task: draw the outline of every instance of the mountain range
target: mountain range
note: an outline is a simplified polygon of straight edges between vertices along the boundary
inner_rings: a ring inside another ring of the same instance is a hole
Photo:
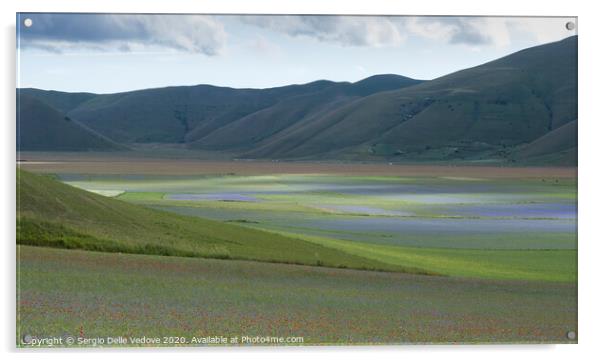
[[[238,89],[205,85],[168,87],[109,94],[73,93],[26,88],[18,89],[18,146],[20,150],[115,150],[134,149],[145,143],[167,147],[176,145],[190,149],[226,153],[236,158],[309,160],[326,159],[376,161],[433,161],[516,162],[576,165],[577,158],[577,36],[526,49],[487,63],[431,80],[423,81],[392,74],[376,75],[354,83],[321,80],[305,84],[263,89]]]

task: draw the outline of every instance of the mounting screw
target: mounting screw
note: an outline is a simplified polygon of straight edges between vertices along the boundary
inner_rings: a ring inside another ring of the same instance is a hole
[[[575,29],[575,23],[570,21],[568,22],[567,22],[565,26],[567,30],[571,31]]]

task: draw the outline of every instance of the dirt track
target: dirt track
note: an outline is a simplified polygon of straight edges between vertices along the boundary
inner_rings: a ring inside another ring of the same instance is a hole
[[[376,163],[341,163],[254,161],[222,161],[123,157],[95,155],[80,156],[73,154],[42,154],[38,153],[23,157],[24,161],[19,163],[23,168],[34,172],[57,173],[123,174],[187,175],[204,174],[237,174],[244,175],[267,174],[320,174],[406,176],[438,176],[492,178],[572,178],[577,176],[577,168],[571,167],[511,167],[489,166],[419,165]]]

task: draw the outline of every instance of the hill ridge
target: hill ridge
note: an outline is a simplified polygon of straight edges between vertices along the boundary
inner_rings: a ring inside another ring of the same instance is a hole
[[[147,89],[111,94],[45,92],[40,90],[23,89],[21,93],[38,97],[61,109],[68,109],[67,116],[117,143],[132,145],[148,143],[167,146],[178,143],[183,148],[213,152],[222,152],[236,158],[284,159],[297,160],[327,159],[370,161],[453,161],[514,163],[525,160],[525,153],[516,150],[577,118],[576,62],[577,40],[575,36],[563,40],[521,50],[498,59],[427,81],[417,80],[394,74],[377,74],[355,82],[335,82],[327,80],[263,89],[219,87],[205,84]],[[546,148],[550,153],[544,164],[555,164],[555,153],[562,153],[560,149]]]

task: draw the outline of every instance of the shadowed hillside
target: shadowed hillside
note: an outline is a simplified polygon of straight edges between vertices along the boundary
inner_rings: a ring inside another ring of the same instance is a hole
[[[21,93],[17,99],[18,122],[17,131],[17,149],[22,150],[33,150],[76,151],[99,150],[122,150],[127,148],[113,142],[91,130],[38,99]]]
[[[252,149],[260,142],[265,140],[269,142],[275,135],[284,130],[289,129],[298,124],[306,124],[331,112],[352,101],[374,93],[411,86],[420,83],[421,81],[396,75],[377,75],[355,83],[339,83],[316,92],[290,97],[270,107],[266,108],[235,121],[209,133],[199,140],[191,144],[192,147],[210,149],[231,150]]]
[[[32,88],[24,88],[19,90],[20,95],[30,96],[38,99],[49,105],[62,113],[67,113],[83,103],[97,96],[97,94],[91,93],[71,93],[49,90],[44,90]]]
[[[246,156],[253,158],[276,157],[289,158],[327,156],[337,158],[429,159],[433,160],[466,159],[485,157],[506,157],[508,147],[530,142],[575,119],[577,110],[576,75],[576,63],[577,37],[572,37],[562,41],[524,50],[495,61],[420,84],[395,91],[378,93],[355,101],[311,121],[292,127],[263,143]]]
[[[118,142],[131,143],[183,143],[202,136],[226,124],[259,110],[272,105],[284,98],[322,89],[335,83],[327,81],[318,81],[309,84],[267,89],[237,89],[204,85],[160,88],[97,96],[87,101],[70,111],[69,115],[77,119]]]
[[[390,74],[373,76],[355,83],[322,81],[265,89],[236,89],[204,85],[150,89],[113,94],[66,93],[27,89],[22,92],[40,99],[57,109],[67,111],[67,116],[83,124],[115,142],[128,145],[150,143],[159,148],[177,143],[186,148],[223,152],[238,158],[277,159],[322,159],[392,161],[400,162],[409,161],[531,162],[536,157],[543,164],[574,164],[575,156],[557,142],[546,141],[547,146],[533,145],[538,151],[528,150],[531,143],[553,132],[577,118],[577,36],[560,41],[526,49],[485,64],[453,73],[430,81],[421,81]]]
[[[558,164],[577,165],[577,145],[578,129],[577,120],[575,120],[557,128],[523,147],[519,148],[515,157],[531,161],[537,163],[548,163],[550,162]]]

